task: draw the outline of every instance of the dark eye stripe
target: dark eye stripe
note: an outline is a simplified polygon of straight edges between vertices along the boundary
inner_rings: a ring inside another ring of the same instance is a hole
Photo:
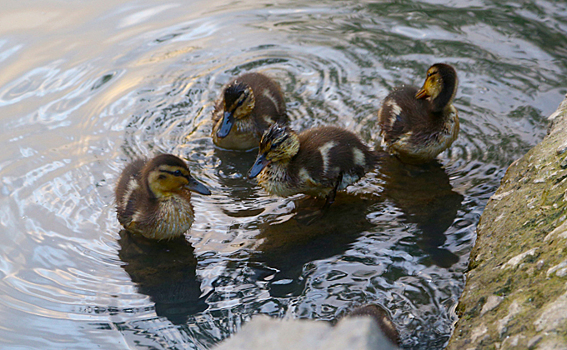
[[[272,149],[276,148],[277,147],[283,143],[283,142],[287,140],[288,136],[286,134],[285,136],[281,138],[281,139],[274,143],[272,143],[271,148]]]
[[[241,106],[248,97],[248,94],[245,93],[243,96],[237,103],[238,106]]]
[[[161,169],[160,168],[160,172],[162,172],[170,174],[174,176],[184,176],[182,172],[180,170],[172,171]]]

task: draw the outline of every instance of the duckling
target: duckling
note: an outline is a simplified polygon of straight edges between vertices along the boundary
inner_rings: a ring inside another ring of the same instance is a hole
[[[169,239],[183,235],[191,226],[194,220],[194,213],[190,200],[192,191],[205,195],[210,195],[210,191],[202,184],[193,178],[185,162],[176,156],[169,154],[161,154],[149,160],[138,159],[126,166],[119,179],[115,192],[117,207],[117,216],[120,223],[125,229],[148,238],[160,240]]]
[[[254,178],[258,176],[258,183],[269,193],[284,197],[302,193],[316,197],[326,197],[325,208],[333,203],[337,190],[342,190],[359,179],[376,165],[378,158],[377,154],[363,144],[355,134],[339,127],[327,126],[310,129],[298,134],[288,127],[274,124],[263,134],[259,148],[259,153],[255,162],[248,174],[248,178]]]
[[[395,325],[392,320],[389,312],[379,304],[366,304],[368,305],[361,306],[351,311],[348,315],[348,317],[353,317],[368,316],[372,318],[388,340],[390,340],[392,344],[397,346],[400,345],[400,338],[399,333]]]
[[[426,79],[421,89],[409,86],[400,87],[391,92],[385,99],[378,113],[379,123],[381,129],[382,145],[390,153],[394,155],[404,162],[418,164],[430,161],[452,144],[458,136],[459,124],[457,109],[451,104],[457,90],[458,80],[455,69],[449,65],[438,63],[433,65],[428,69]]]
[[[275,123],[284,124],[288,123],[285,102],[279,85],[264,74],[258,73],[246,73],[236,78],[226,85],[220,97],[215,104],[215,109],[212,115],[213,125],[212,137],[214,143],[218,146],[229,149],[245,150],[257,147],[263,132],[271,125]]]

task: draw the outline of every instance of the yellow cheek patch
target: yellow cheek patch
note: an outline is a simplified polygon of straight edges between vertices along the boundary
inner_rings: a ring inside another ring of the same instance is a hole
[[[269,153],[270,150],[272,145],[271,142],[267,144],[263,147],[260,147],[259,152],[262,153]]]
[[[426,88],[430,97],[432,100],[436,98],[440,93],[442,89],[442,82],[440,78],[436,77],[431,77],[426,83]]]

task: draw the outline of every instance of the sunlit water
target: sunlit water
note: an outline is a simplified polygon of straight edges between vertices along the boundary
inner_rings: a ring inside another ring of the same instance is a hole
[[[0,15],[0,107],[2,151],[0,155],[0,341],[2,348],[71,349],[204,349],[231,335],[254,314],[335,321],[358,304],[379,303],[389,310],[407,349],[441,349],[450,335],[479,216],[509,164],[542,139],[546,129],[545,117],[558,106],[567,85],[567,5],[561,2],[442,1],[354,2],[345,1],[225,2],[219,0],[182,2],[138,1],[47,2],[19,3],[5,0]],[[263,71],[281,83],[294,129],[301,130],[317,125],[335,124],[360,133],[368,144],[378,145],[376,115],[380,102],[393,87],[405,83],[420,85],[429,64],[445,61],[455,66],[461,79],[456,101],[461,120],[461,134],[451,149],[440,157],[440,166],[414,168],[391,159],[340,196],[325,215],[312,224],[300,218],[322,203],[299,196],[287,199],[271,197],[244,176],[256,153],[217,150],[210,140],[212,104],[223,84],[244,71]],[[150,245],[121,231],[114,212],[113,187],[123,166],[133,157],[168,152],[187,158],[193,175],[212,189],[212,197],[193,196],[197,219],[185,240]]]

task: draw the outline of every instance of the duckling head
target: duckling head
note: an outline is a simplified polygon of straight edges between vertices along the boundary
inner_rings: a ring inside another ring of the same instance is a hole
[[[255,97],[252,88],[248,85],[242,82],[234,81],[225,88],[224,93],[224,113],[222,119],[221,126],[217,132],[217,136],[220,138],[226,137],[230,132],[235,120],[243,119],[249,116],[255,106]]]
[[[259,152],[255,162],[248,174],[249,179],[256,177],[268,164],[275,162],[286,162],[292,159],[299,151],[300,144],[298,135],[288,127],[275,124],[273,124],[269,129],[265,131],[260,142]]]
[[[157,199],[167,198],[186,189],[205,195],[210,195],[211,193],[205,186],[192,177],[186,163],[178,157],[168,154],[162,154],[149,161],[144,168],[142,175],[146,180],[147,190],[154,195]]]
[[[438,63],[433,65],[428,69],[426,79],[421,89],[417,92],[415,97],[418,99],[426,99],[431,102],[433,111],[440,111],[450,104],[456,93],[458,82],[456,71],[452,66],[446,64]]]

